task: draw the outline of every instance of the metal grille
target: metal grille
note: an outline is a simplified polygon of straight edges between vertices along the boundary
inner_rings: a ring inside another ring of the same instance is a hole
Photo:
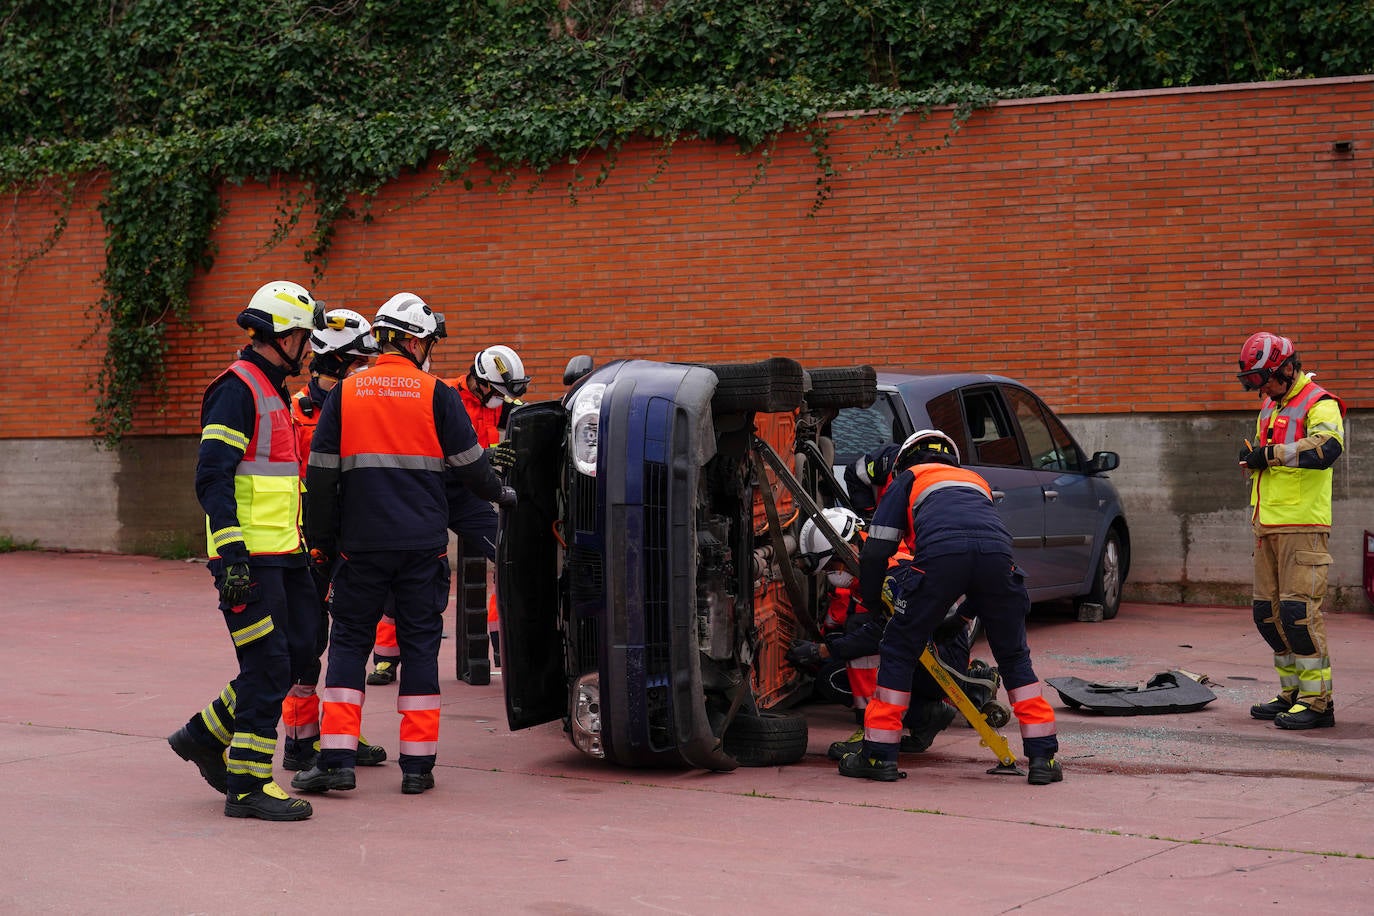
[[[597,530],[597,493],[596,478],[577,473],[574,476],[572,499],[572,518],[575,530],[594,534]]]
[[[670,744],[673,732],[670,685],[671,673],[671,649],[670,552],[669,471],[663,464],[645,462],[643,466],[643,594],[648,727],[651,745],[662,747]]]
[[[600,620],[592,616],[577,617],[576,651],[578,668],[576,673],[581,674],[599,670],[600,650]]]

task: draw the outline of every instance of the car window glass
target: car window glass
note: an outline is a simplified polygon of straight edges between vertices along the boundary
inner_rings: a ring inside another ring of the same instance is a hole
[[[1025,464],[1014,430],[995,388],[963,389],[962,395],[971,447],[972,463],[982,465],[1019,466]]]
[[[961,413],[958,391],[951,391],[934,398],[926,403],[926,410],[934,427],[944,432],[953,439],[962,457],[971,455],[968,435]]]
[[[1031,466],[1038,469],[1065,471],[1081,471],[1081,456],[1071,437],[1061,423],[1036,399],[1028,392],[1020,388],[1004,387],[1003,391],[1014,412],[1021,427],[1031,458]]]
[[[869,408],[846,408],[841,410],[831,424],[831,435],[835,449],[835,464],[847,465],[857,460],[860,456],[877,452],[883,446],[895,440],[894,436],[901,431],[896,429],[890,393],[879,391],[879,396]]]

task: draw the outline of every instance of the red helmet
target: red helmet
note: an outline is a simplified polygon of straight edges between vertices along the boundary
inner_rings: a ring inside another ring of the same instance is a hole
[[[1257,390],[1267,383],[1276,371],[1285,365],[1296,361],[1296,351],[1290,339],[1262,331],[1253,334],[1243,343],[1240,353],[1238,378],[1247,392]]]

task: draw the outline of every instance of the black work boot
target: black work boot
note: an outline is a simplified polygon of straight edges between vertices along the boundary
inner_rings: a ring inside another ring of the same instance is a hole
[[[349,767],[322,769],[317,762],[311,769],[297,774],[292,780],[291,784],[294,789],[305,792],[323,792],[331,789],[344,791],[354,789],[356,785],[355,770]]]
[[[285,739],[282,765],[284,769],[294,771],[302,771],[307,770],[314,766],[318,752],[318,744],[315,739],[307,740],[289,739]]]
[[[205,781],[220,794],[226,793],[228,788],[227,769],[223,747],[214,749],[196,740],[187,727],[184,726],[167,738],[169,745],[176,754],[184,760],[195,763]]]
[[[423,773],[402,773],[401,790],[403,794],[420,794],[435,787],[435,783],[432,771]]]
[[[1295,692],[1284,691],[1279,693],[1276,698],[1266,703],[1255,705],[1250,708],[1251,717],[1260,720],[1270,721],[1275,719],[1278,714],[1288,711],[1294,705],[1296,696]]]
[[[1046,785],[1063,781],[1063,770],[1055,757],[1032,757],[1029,761],[1028,784],[1033,785]]]
[[[943,701],[921,703],[912,709],[908,716],[910,734],[901,736],[900,751],[904,753],[922,753],[930,747],[936,735],[950,725],[954,719],[957,710]]]
[[[1334,714],[1334,706],[1329,704],[1326,710],[1318,711],[1302,703],[1298,703],[1289,709],[1276,715],[1274,719],[1274,724],[1281,729],[1292,730],[1303,730],[1319,728],[1334,727],[1335,723]]]
[[[386,685],[393,683],[397,677],[397,664],[392,661],[380,661],[375,664],[374,669],[366,678],[366,684],[371,686]]]
[[[380,766],[387,758],[387,753],[383,747],[371,744],[360,736],[357,748],[355,766]]]
[[[864,732],[862,726],[848,738],[843,740],[831,743],[827,751],[827,758],[833,761],[839,761],[846,755],[861,751]]]
[[[226,796],[225,813],[226,817],[255,818],[270,821],[298,821],[307,819],[314,813],[308,801],[291,797],[274,782],[269,783],[248,793],[231,793]]]
[[[843,776],[887,782],[893,782],[906,778],[907,774],[899,769],[896,762],[883,760],[869,755],[866,750],[861,749],[857,752],[848,754],[841,759],[838,765],[838,772]]]

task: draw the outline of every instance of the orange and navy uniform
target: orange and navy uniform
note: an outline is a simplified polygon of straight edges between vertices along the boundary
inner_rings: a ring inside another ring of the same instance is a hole
[[[844,483],[851,505],[856,512],[865,517],[870,517],[890,484],[892,467],[900,448],[898,443],[889,443],[875,453],[862,455],[855,461],[846,467],[844,473]]]
[[[367,662],[387,592],[394,594],[402,658],[397,704],[401,716],[399,764],[403,773],[428,773],[437,753],[440,703],[438,655],[450,582],[447,554],[449,513],[446,495],[446,475],[454,475],[477,496],[491,501],[500,497],[502,485],[491,468],[456,391],[399,354],[385,353],[370,367],[345,379],[323,406],[313,441],[307,476],[307,536],[312,546],[338,556],[333,575],[333,622],[326,675],[319,766],[326,769],[354,766],[360,728]]]
[[[210,748],[228,748],[227,771],[229,793],[248,793],[270,783],[281,705],[295,671],[305,664],[315,646],[321,609],[307,567],[300,531],[300,491],[296,442],[284,387],[286,372],[249,348],[204,391],[201,414],[202,433],[195,475],[196,492],[207,518],[209,568],[219,584],[229,565],[247,563],[251,582],[249,601],[238,607],[219,603],[239,660],[239,674],[186,726],[196,741]]]
[[[872,756],[895,761],[918,660],[934,630],[960,595],[967,597],[960,614],[981,619],[1019,725],[1027,757],[1053,757],[1058,748],[1054,717],[1033,669],[1024,625],[1030,604],[1023,577],[1013,562],[1011,537],[993,505],[989,484],[973,471],[936,462],[919,464],[896,475],[874,516],[860,559],[863,599],[868,606],[879,606],[889,561],[902,542],[914,543],[912,560],[899,564],[893,583],[901,581],[901,606],[888,623],[882,640],[877,689],[865,715],[865,745]]]

